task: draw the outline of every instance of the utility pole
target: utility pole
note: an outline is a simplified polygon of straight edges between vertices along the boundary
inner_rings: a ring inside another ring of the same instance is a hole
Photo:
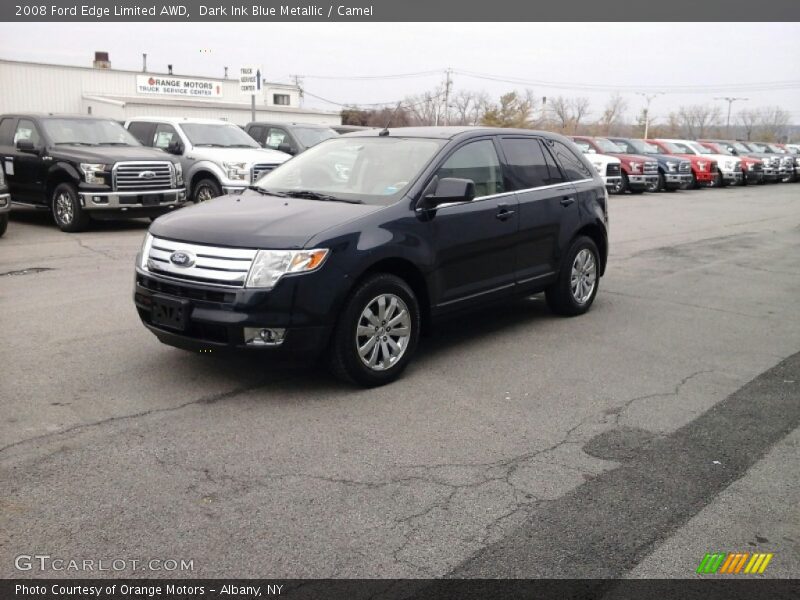
[[[732,104],[736,101],[746,101],[750,98],[738,97],[715,97],[714,100],[722,100],[727,101],[728,105],[727,113],[726,126],[726,137],[730,137],[730,124],[731,110]]]
[[[635,93],[645,98],[646,102],[645,113],[645,119],[644,138],[648,139],[649,130],[650,114],[650,105],[652,100],[659,96],[664,94],[660,92],[649,94],[641,92]]]
[[[303,93],[303,80],[302,76],[298,75],[290,75],[294,81],[295,85],[299,91],[299,106],[302,107],[303,103],[304,94]]]
[[[449,102],[451,82],[451,70],[449,67],[445,70],[446,78],[445,88],[444,111],[444,124],[449,126]]]

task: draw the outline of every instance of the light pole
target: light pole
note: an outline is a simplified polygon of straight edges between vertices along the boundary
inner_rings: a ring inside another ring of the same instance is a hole
[[[732,104],[736,101],[746,101],[750,99],[742,97],[715,97],[714,100],[724,100],[728,102],[727,116],[726,123],[726,137],[730,137],[730,124],[731,110]]]
[[[648,139],[649,128],[650,112],[650,102],[658,96],[663,95],[662,91],[650,94],[642,92],[637,92],[637,94],[645,98],[646,102],[645,115],[645,119],[644,138]]]

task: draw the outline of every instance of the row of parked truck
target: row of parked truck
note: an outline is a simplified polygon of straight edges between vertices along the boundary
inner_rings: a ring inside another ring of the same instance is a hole
[[[50,211],[57,226],[68,233],[84,230],[92,219],[110,219],[130,217],[155,217],[190,202],[202,202],[220,195],[241,192],[291,157],[340,133],[333,128],[314,124],[253,122],[243,128],[219,119],[140,117],[121,123],[107,119],[79,116],[24,114],[0,115],[0,235],[5,232],[12,204]],[[796,180],[800,177],[800,146],[721,140],[698,140],[605,138],[576,136],[572,140],[602,176],[610,193],[634,193]]]
[[[698,189],[704,187],[721,187],[732,185],[762,184],[772,182],[792,182],[800,180],[800,145],[713,139],[688,140],[680,139],[636,139],[613,137],[597,137],[575,136],[573,140],[604,179],[610,193],[633,193],[674,191],[680,189]]]

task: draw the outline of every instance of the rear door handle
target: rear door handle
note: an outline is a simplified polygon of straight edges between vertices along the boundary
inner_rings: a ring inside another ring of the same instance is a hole
[[[501,203],[497,205],[498,211],[496,214],[496,218],[499,220],[504,221],[508,219],[515,214],[515,211],[508,208],[508,204]]]
[[[563,207],[567,207],[571,205],[575,202],[575,199],[571,197],[564,197],[560,202],[560,203]]]

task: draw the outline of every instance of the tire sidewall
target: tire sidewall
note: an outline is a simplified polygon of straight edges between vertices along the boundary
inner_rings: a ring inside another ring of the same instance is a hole
[[[565,259],[562,265],[558,285],[563,287],[560,291],[560,296],[569,304],[567,313],[571,315],[578,315],[586,313],[592,305],[599,289],[600,279],[600,258],[598,249],[595,243],[591,238],[583,236],[576,239],[566,254]],[[596,276],[594,288],[590,297],[585,303],[579,304],[575,299],[570,288],[572,266],[578,253],[584,249],[589,249],[592,253],[594,257],[596,266]]]
[[[356,287],[346,302],[338,324],[334,341],[335,346],[332,350],[336,352],[349,378],[359,385],[373,387],[389,383],[399,377],[412,359],[419,340],[421,325],[421,318],[418,300],[406,282],[398,277],[388,274],[381,274],[370,277]],[[403,355],[395,365],[384,371],[374,371],[363,364],[357,350],[355,333],[358,322],[364,309],[375,297],[387,293],[398,295],[405,303],[411,315],[411,335],[406,349]]]
[[[9,212],[4,213],[0,214],[0,237],[2,237],[6,232],[9,221]]]

